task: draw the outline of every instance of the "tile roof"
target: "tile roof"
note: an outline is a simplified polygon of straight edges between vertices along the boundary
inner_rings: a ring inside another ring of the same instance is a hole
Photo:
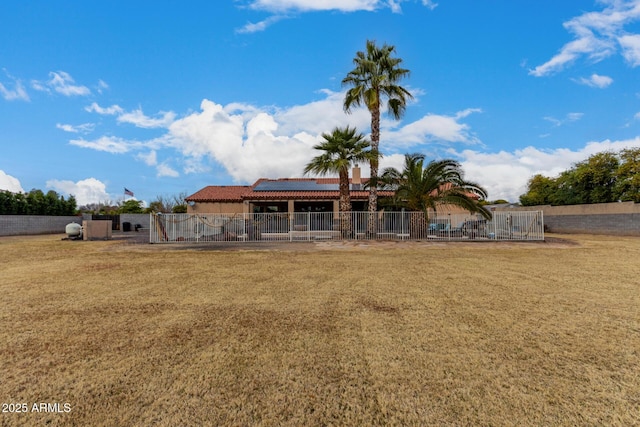
[[[286,182],[298,183],[301,182],[307,182],[319,184],[339,184],[339,178],[285,178],[274,180],[262,178],[250,186],[208,186],[186,198],[187,201],[202,202],[241,202],[245,200],[333,200],[339,199],[339,190],[310,191],[306,190],[286,190]],[[254,188],[266,182],[275,182],[279,183],[278,187],[284,189],[280,191],[254,191]],[[368,190],[363,189],[358,191],[352,190],[350,193],[351,198],[355,200],[366,200],[369,194]],[[385,197],[392,196],[394,192],[388,191],[378,191],[379,196]],[[299,185],[292,185],[292,187],[299,187]],[[363,183],[368,179],[362,179]]]
[[[252,191],[252,186],[208,186],[189,196],[184,200],[188,201],[201,202],[242,202],[244,196]]]

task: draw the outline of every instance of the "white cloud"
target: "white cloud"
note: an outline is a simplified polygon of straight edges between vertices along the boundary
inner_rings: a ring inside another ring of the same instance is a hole
[[[381,139],[392,141],[393,145],[397,147],[404,147],[431,142],[462,143],[471,144],[480,143],[480,140],[473,134],[468,125],[460,122],[461,119],[465,118],[470,114],[482,111],[479,109],[466,109],[453,116],[430,114],[412,123],[407,124],[396,131],[383,132]]]
[[[13,192],[13,193],[24,192],[23,188],[22,188],[19,180],[13,176],[9,175],[2,170],[0,170],[0,190],[3,190]]]
[[[36,80],[32,81],[32,87],[37,90],[49,92],[51,89],[65,96],[86,96],[92,94],[88,87],[75,84],[75,81],[68,72],[61,71],[57,72],[49,72],[50,79],[44,83]]]
[[[95,101],[89,106],[85,107],[86,112],[95,112],[101,115],[113,115],[122,114],[124,110],[118,105],[113,105],[109,107],[104,108],[99,106]]]
[[[304,133],[300,133],[293,136],[277,136],[278,124],[273,116],[263,112],[259,112],[251,116],[242,113],[234,114],[228,112],[220,105],[205,99],[201,105],[201,110],[171,124],[169,133],[165,139],[167,144],[193,160],[200,161],[208,157],[223,165],[231,177],[238,182],[252,182],[261,177],[300,176],[305,163],[310,158],[311,146],[317,142],[316,138]],[[195,168],[193,161],[189,169]]]
[[[129,123],[141,128],[166,128],[175,120],[176,114],[173,112],[165,112],[161,111],[155,118],[145,115],[141,108],[139,108],[130,112],[126,112],[123,108],[115,104],[108,107],[102,107],[94,101],[91,105],[85,107],[85,111],[90,112],[94,112],[101,115],[113,115],[117,116],[117,121],[121,123]]]
[[[102,151],[115,154],[129,152],[131,149],[140,145],[139,143],[127,141],[121,138],[115,137],[104,136],[92,141],[88,141],[84,139],[71,140],[70,144],[80,147],[93,149],[98,151]]]
[[[257,10],[261,10],[281,12],[286,11],[319,11],[336,10],[346,12],[350,12],[362,10],[367,11],[372,11],[383,6],[386,2],[379,0],[254,0],[250,2],[250,7]]]
[[[32,88],[39,91],[48,92],[50,93],[50,91],[48,87],[47,87],[45,83],[36,80],[32,80],[31,83]]]
[[[242,27],[236,30],[236,33],[241,34],[247,34],[264,31],[270,26],[285,18],[285,16],[279,15],[275,15],[277,16],[272,16],[265,19],[256,23],[248,23]]]
[[[343,94],[324,90],[325,99],[269,113],[256,108],[240,104],[225,107],[208,100],[202,102],[200,111],[173,122],[163,141],[191,160],[185,172],[202,169],[201,164],[209,157],[224,167],[236,182],[250,183],[261,177],[285,177],[300,176],[305,165],[314,154],[312,147],[321,139],[321,133],[329,132],[336,126],[354,125],[365,132],[369,131],[370,116],[365,108],[357,109],[350,115],[345,114],[342,107]],[[398,122],[383,121],[382,138],[387,141],[385,149],[422,145],[434,141],[452,143],[478,143],[479,141],[467,125],[459,121],[480,109],[466,109],[452,116],[429,115],[417,121],[400,127],[396,130],[390,130],[392,126],[398,127]]]
[[[96,87],[96,91],[101,94],[103,93],[103,91],[109,88],[109,85],[107,83],[100,79]]]
[[[634,115],[634,119],[639,120],[640,120],[640,112],[639,112]]]
[[[640,66],[640,35],[624,35],[618,39],[619,42],[622,49],[622,54],[626,61],[633,67]]]
[[[533,147],[528,147],[510,152],[502,151],[498,153],[486,153],[470,150],[465,150],[459,153],[451,152],[462,160],[462,164],[466,179],[479,183],[489,191],[489,200],[504,199],[514,202],[519,201],[519,196],[525,193],[528,180],[535,174],[540,174],[551,177],[557,177],[561,172],[570,168],[576,163],[584,160],[594,154],[605,151],[619,151],[625,148],[640,148],[640,137],[631,140],[591,142],[578,150],[572,150],[565,148],[559,148],[552,150],[543,150]]]
[[[164,163],[157,165],[157,177],[179,177],[179,173],[165,163]]]
[[[145,115],[140,108],[128,113],[121,112],[117,119],[118,122],[129,123],[141,128],[167,128],[175,119],[176,115],[172,112],[160,112],[160,117],[156,118],[152,118]]]
[[[134,152],[134,157],[149,166],[156,166],[160,176],[174,176],[178,173],[164,164],[158,167],[157,150],[167,148],[176,150],[181,157],[180,161],[183,173],[200,173],[209,169],[211,160],[223,167],[235,182],[250,183],[261,177],[289,177],[300,176],[305,165],[315,154],[312,148],[321,138],[322,133],[329,132],[336,126],[355,126],[366,135],[369,131],[370,115],[366,108],[358,108],[348,115],[343,110],[344,94],[322,89],[323,98],[309,103],[280,109],[256,107],[248,104],[234,103],[224,106],[208,100],[202,100],[201,110],[174,121],[173,114],[164,120],[169,123],[167,133],[156,139],[144,141],[131,141],[112,136],[104,136],[95,140],[77,139],[69,141],[72,145],[116,154]],[[447,143],[479,143],[478,139],[462,120],[472,114],[482,111],[478,109],[465,109],[452,116],[445,116],[432,114],[414,122],[404,125],[400,122],[384,119],[380,125],[387,152],[434,142]],[[115,105],[108,110],[117,115],[116,120],[121,121],[122,110]],[[94,104],[86,109],[97,112],[108,113],[107,109]],[[141,112],[135,121],[146,119]]]
[[[584,113],[574,112],[573,113],[569,113],[568,112],[566,121],[572,122],[580,120],[584,115]]]
[[[438,5],[438,3],[436,3],[432,0],[422,0],[422,4],[432,10],[434,10]]]
[[[9,88],[2,83],[0,83],[0,93],[5,100],[9,101],[18,100],[29,101],[30,99],[21,81],[21,80],[12,77],[5,71],[8,78],[12,80],[13,89]]]
[[[344,92],[333,92],[329,90],[323,90],[319,92],[326,96],[320,100],[279,110],[275,113],[275,117],[279,124],[278,131],[281,135],[293,134],[304,131],[313,134],[320,134],[331,130],[337,126],[354,126],[361,130],[368,129],[370,125],[370,114],[366,108],[362,108],[354,109],[351,114],[346,114],[343,109]]]
[[[51,188],[57,192],[67,195],[73,195],[76,199],[77,203],[79,206],[91,203],[107,202],[113,198],[106,192],[106,185],[102,182],[92,177],[76,182],[65,180],[48,180],[46,183],[47,188]]]
[[[571,112],[566,115],[564,119],[559,119],[549,116],[543,117],[543,119],[552,123],[555,127],[559,127],[567,123],[578,121],[584,116],[584,113],[575,112]]]
[[[563,46],[557,54],[548,61],[530,71],[529,74],[537,77],[546,76],[560,71],[582,56],[585,56],[595,63],[612,55],[621,49],[624,57],[634,67],[640,65],[640,36],[627,34],[623,31],[625,26],[640,19],[640,0],[600,0],[606,7],[602,11],[585,13],[564,23],[564,27],[576,38]]]
[[[150,152],[146,154],[140,153],[136,155],[137,160],[142,160],[146,165],[151,166],[155,166],[157,163],[157,154],[155,150],[151,150]]]
[[[249,104],[235,103],[221,105],[206,99],[202,101],[200,109],[170,123],[165,134],[158,138],[139,142],[106,135],[94,140],[77,139],[70,141],[72,145],[112,153],[130,153],[149,167],[155,167],[156,176],[176,177],[185,174],[210,172],[213,163],[220,165],[236,183],[252,183],[261,178],[300,177],[306,163],[316,154],[312,148],[321,138],[321,133],[330,131],[336,126],[354,125],[365,132],[369,131],[369,114],[366,108],[355,109],[351,115],[345,115],[342,106],[343,94],[323,89],[321,99],[305,104],[280,109],[257,107]],[[403,153],[419,150],[436,159],[442,152],[442,143],[449,147],[447,152],[462,161],[467,178],[484,186],[489,190],[491,199],[502,198],[515,202],[526,189],[526,182],[536,173],[554,176],[594,153],[605,150],[618,150],[630,146],[640,146],[640,140],[592,142],[577,150],[563,148],[545,150],[529,147],[511,152],[488,153],[472,149],[456,150],[456,144],[480,144],[479,139],[464,120],[482,109],[468,108],[451,115],[430,114],[409,123],[382,120],[383,157],[380,168],[391,167],[402,168]],[[176,150],[180,172],[167,162],[157,163],[161,149]],[[584,113],[572,112],[560,119],[550,117],[544,118],[557,126],[582,119]],[[363,176],[369,176],[368,164],[361,165]],[[108,110],[93,104],[90,109],[96,112]],[[122,114],[122,109],[110,107],[115,115]]]
[[[585,85],[591,87],[603,89],[609,86],[613,83],[613,78],[606,76],[602,76],[594,73],[588,78],[583,77],[579,79],[574,79],[577,83]]]
[[[248,23],[235,31],[238,33],[253,33],[263,31],[273,24],[283,19],[288,18],[287,13],[315,12],[324,11],[338,11],[347,13],[359,11],[367,11],[371,12],[379,9],[388,8],[394,13],[401,13],[401,3],[407,0],[248,0],[248,6],[255,10],[271,12],[277,14],[256,23]],[[422,5],[432,10],[436,8],[438,4],[431,0],[421,0]]]
[[[96,125],[92,123],[87,123],[79,125],[61,124],[56,124],[56,128],[60,129],[66,132],[75,133],[89,133],[93,131]]]

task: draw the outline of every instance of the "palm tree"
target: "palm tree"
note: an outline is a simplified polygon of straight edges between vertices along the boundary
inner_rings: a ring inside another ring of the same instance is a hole
[[[407,99],[413,98],[410,92],[397,84],[401,79],[409,75],[409,70],[399,67],[403,59],[391,57],[395,50],[394,46],[384,44],[381,48],[375,45],[375,41],[368,40],[366,44],[366,51],[358,51],[354,60],[355,67],[342,81],[342,86],[352,86],[345,95],[344,104],[344,110],[349,114],[354,106],[358,107],[364,104],[371,114],[371,151],[379,154],[380,120],[382,99],[387,99],[388,113],[396,120],[400,119],[405,112]],[[368,209],[370,213],[367,232],[371,237],[375,232],[375,213],[377,209],[377,194],[378,158],[374,157],[370,162],[371,173],[369,190]]]
[[[479,198],[486,199],[487,191],[479,185],[464,179],[460,164],[456,160],[446,159],[429,162],[425,168],[424,163],[425,158],[424,154],[406,154],[404,166],[402,172],[392,167],[384,170],[380,180],[381,188],[396,191],[392,202],[396,206],[406,208],[407,210],[417,212],[411,214],[410,226],[413,230],[413,234],[423,235],[427,230],[429,211],[437,212],[438,207],[445,205],[453,205],[461,207],[469,212],[481,214],[485,219],[491,219],[491,213],[479,203]]]
[[[352,165],[362,161],[370,161],[375,155],[369,150],[370,144],[363,134],[357,132],[356,128],[347,128],[335,128],[330,134],[322,133],[324,141],[314,146],[314,149],[325,151],[324,153],[313,158],[306,166],[304,170],[305,175],[312,173],[320,175],[326,175],[332,173],[339,173],[339,190],[340,194],[339,209],[341,213],[341,230],[344,238],[351,234],[350,218],[348,214],[351,210],[349,179],[349,170]]]

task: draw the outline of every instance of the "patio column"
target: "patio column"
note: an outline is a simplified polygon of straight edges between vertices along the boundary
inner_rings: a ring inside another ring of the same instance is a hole
[[[287,211],[289,213],[293,213],[295,212],[294,205],[294,200],[288,200],[288,204]]]

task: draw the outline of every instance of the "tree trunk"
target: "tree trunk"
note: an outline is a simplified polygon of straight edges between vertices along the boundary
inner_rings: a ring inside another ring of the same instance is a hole
[[[425,239],[428,237],[429,225],[428,219],[425,213],[420,211],[410,212],[409,232],[411,239]]]
[[[351,211],[350,192],[348,176],[348,169],[341,169],[339,174],[340,180],[339,186],[340,196],[339,206],[340,214],[340,225],[341,237],[344,239],[348,239],[352,237]]]
[[[377,231],[377,189],[378,167],[379,159],[377,155],[370,162],[370,176],[368,204],[368,213],[369,211],[367,226],[367,238],[372,239],[376,237]],[[371,151],[375,153],[379,153],[380,119],[379,93],[378,96],[378,100],[371,111]]]

